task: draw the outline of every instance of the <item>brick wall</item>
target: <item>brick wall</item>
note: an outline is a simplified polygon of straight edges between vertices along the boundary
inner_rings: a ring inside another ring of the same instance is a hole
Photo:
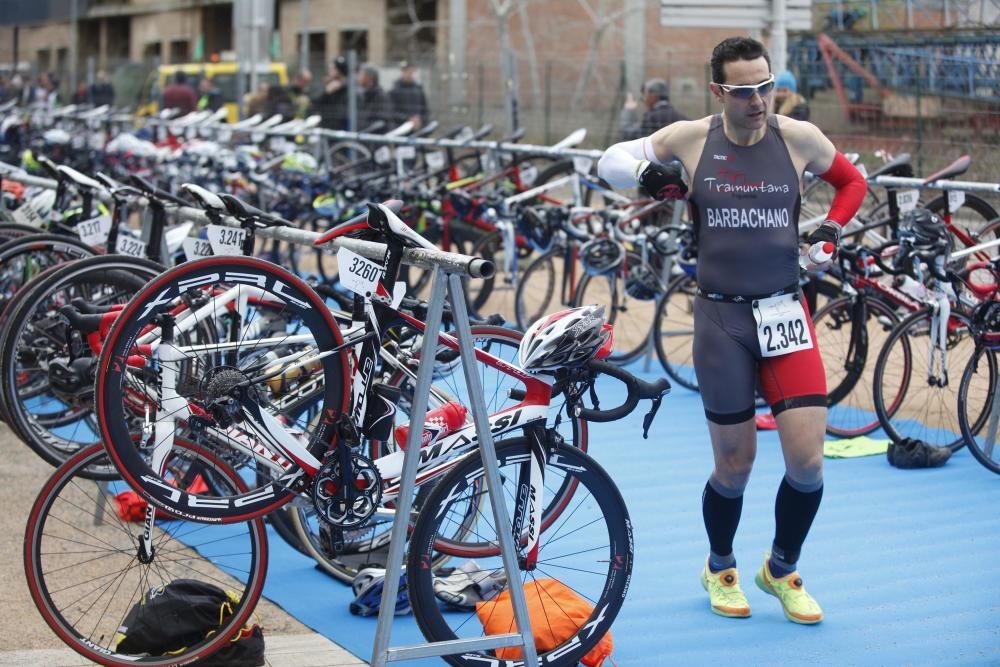
[[[386,22],[384,2],[349,0],[309,0],[309,22],[311,30],[322,30],[326,36],[326,63],[342,52],[343,48],[340,42],[340,32],[346,30],[367,30],[369,60],[378,65],[384,64],[386,48],[385,27]],[[302,25],[302,3],[287,0],[280,3],[280,34],[282,57],[286,63],[293,64],[298,62],[298,35]],[[323,76],[321,72],[313,75]]]
[[[172,40],[188,40],[192,52],[195,41],[202,30],[200,9],[193,10],[177,11],[135,15],[131,20],[131,34],[130,59],[135,62],[141,62],[146,45],[153,43],[161,43],[161,63],[170,64],[170,44]]]

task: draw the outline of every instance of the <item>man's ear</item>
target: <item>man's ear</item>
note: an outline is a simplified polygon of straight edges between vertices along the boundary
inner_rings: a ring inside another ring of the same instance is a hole
[[[723,98],[724,92],[718,84],[710,81],[709,86],[711,91],[716,100],[721,103],[724,101]]]

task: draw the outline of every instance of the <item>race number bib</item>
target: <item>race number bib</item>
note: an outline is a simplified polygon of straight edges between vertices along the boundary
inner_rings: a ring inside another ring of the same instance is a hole
[[[762,357],[774,357],[813,347],[809,326],[803,306],[793,293],[753,301],[753,311],[757,324],[757,333]]]
[[[339,273],[339,279],[342,285],[352,292],[362,296],[373,295],[376,291],[376,286],[384,271],[383,267],[376,262],[370,260],[346,248],[340,248],[337,254]]]

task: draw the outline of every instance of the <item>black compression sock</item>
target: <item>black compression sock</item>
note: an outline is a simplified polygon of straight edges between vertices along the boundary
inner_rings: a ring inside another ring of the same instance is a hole
[[[719,557],[717,560],[728,561],[727,556],[732,557],[733,551],[733,540],[740,520],[743,502],[742,492],[729,489],[710,478],[703,493],[703,517],[710,544],[711,552]]]
[[[784,571],[794,571],[802,547],[821,502],[823,491],[822,481],[812,489],[791,483],[786,476],[782,481],[776,497],[775,506],[776,531],[772,549],[772,561],[777,561],[778,569]],[[772,575],[779,576],[773,567]]]

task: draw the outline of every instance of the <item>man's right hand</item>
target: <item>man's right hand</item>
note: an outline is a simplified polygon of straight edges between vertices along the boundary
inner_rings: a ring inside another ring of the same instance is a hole
[[[675,164],[662,165],[654,164],[648,161],[644,161],[639,164],[637,182],[650,196],[657,200],[665,200],[670,199],[679,200],[684,199],[688,189],[683,180],[681,168]]]

